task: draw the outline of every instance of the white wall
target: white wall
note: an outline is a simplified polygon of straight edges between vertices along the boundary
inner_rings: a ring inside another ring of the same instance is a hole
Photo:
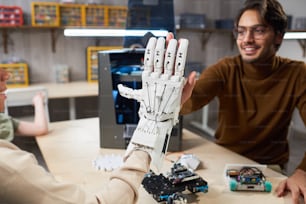
[[[43,74],[50,71],[55,64],[66,64],[71,67],[71,80],[85,80],[86,76],[86,61],[84,55],[86,47],[97,44],[94,39],[68,38],[64,38],[62,34],[62,30],[57,30],[56,52],[52,54],[51,47],[51,41],[50,32],[44,31],[23,30],[10,32],[9,44],[8,45],[9,53],[3,53],[3,46],[0,47],[0,61],[15,56],[25,59],[30,65],[31,71],[31,82],[53,81],[50,77]],[[177,37],[185,37],[190,39],[190,47],[188,55],[188,61],[197,62],[208,65],[215,63],[220,58],[230,55],[234,55],[238,53],[234,42],[229,34],[221,33],[213,33],[206,44],[202,44],[203,34],[191,32],[180,32]],[[185,0],[174,0],[174,11],[176,16],[187,12],[192,13],[205,14],[207,19],[207,23],[210,28],[214,25],[214,20],[222,18],[234,18],[237,12],[244,0],[192,0],[192,2]],[[285,40],[279,51],[279,55],[305,61],[306,58],[302,56],[302,49],[296,40]],[[288,14],[295,16],[303,16],[306,5],[306,0],[280,0]],[[0,5],[18,5],[22,7],[25,13],[31,13],[30,3],[33,1],[27,0],[0,0]],[[77,0],[77,2],[84,3],[92,1],[96,3],[100,3],[118,5],[126,5],[129,0]],[[118,45],[118,40],[103,39],[99,40],[101,45]],[[61,0],[36,0],[48,2]],[[2,40],[0,37],[0,45]]]
[[[306,62],[306,58],[303,54],[302,49],[299,44],[297,40],[284,40],[284,41],[278,53],[279,55],[290,58],[298,60],[301,60]],[[284,8],[286,13],[293,16],[292,26],[294,27],[296,17],[306,17],[305,8],[306,10],[306,1],[304,0],[280,0],[278,1],[282,4]],[[293,116],[293,128],[301,132],[306,132],[306,129],[304,124],[298,112],[296,110]]]
[[[283,6],[286,13],[293,16],[292,23],[293,28],[295,24],[295,18],[298,17],[306,17],[305,8],[306,10],[306,1],[304,0],[279,0],[279,1]],[[284,40],[282,45],[278,53],[279,55],[290,58],[299,60],[306,61],[306,57],[304,56],[303,55],[302,49],[299,44],[297,40]]]

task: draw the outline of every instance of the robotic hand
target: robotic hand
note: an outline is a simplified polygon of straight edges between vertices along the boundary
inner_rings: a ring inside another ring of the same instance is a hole
[[[118,89],[121,95],[127,98],[133,98],[140,102],[139,114],[140,118],[139,122],[128,146],[126,153],[127,157],[134,149],[140,149],[149,153],[151,158],[152,163],[158,170],[161,168],[163,159],[167,149],[172,129],[175,124],[179,121],[178,119],[180,108],[182,90],[185,82],[184,73],[188,44],[188,39],[181,39],[179,42],[175,39],[171,39],[168,44],[167,49],[165,47],[165,38],[159,38],[151,37],[147,45],[144,56],[144,70],[142,73],[142,89],[138,90],[134,90],[119,84]]]

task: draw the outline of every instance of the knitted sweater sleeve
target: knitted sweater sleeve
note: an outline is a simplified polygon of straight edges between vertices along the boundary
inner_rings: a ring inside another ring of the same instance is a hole
[[[304,157],[302,161],[298,166],[298,167],[296,168],[301,169],[305,171],[306,171],[306,153],[305,151]]]
[[[203,70],[200,76],[197,80],[191,96],[183,105],[181,109],[180,114],[184,115],[192,112],[198,110],[209,103],[212,99],[220,93],[224,87],[224,83],[226,79],[226,77],[224,77],[224,71],[228,66],[228,60],[226,59],[222,59],[224,60],[221,60],[217,63],[208,67]]]
[[[297,95],[299,96],[297,106],[298,109],[302,120],[303,120],[305,126],[306,128],[306,64],[303,63],[303,67],[299,73],[300,79],[297,84],[298,84],[297,89]],[[301,169],[305,171],[306,171],[306,153],[305,151],[304,157],[300,164],[299,164],[297,168]],[[304,133],[305,135],[306,137],[306,133]]]

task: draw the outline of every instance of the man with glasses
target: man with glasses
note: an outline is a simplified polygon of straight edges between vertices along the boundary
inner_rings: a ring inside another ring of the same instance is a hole
[[[277,56],[275,55],[282,42],[287,25],[287,17],[280,3],[276,0],[247,0],[238,14],[235,24],[235,36],[240,55],[232,57],[226,57],[203,71],[198,80],[195,79],[196,73],[191,73],[184,88],[182,99],[182,104],[181,114],[186,114],[198,110],[210,102],[214,97],[218,97],[219,105],[218,126],[215,133],[216,143],[260,163],[276,166],[284,171],[289,158],[289,147],[287,137],[288,130],[294,109],[297,108],[306,125],[306,63]],[[287,190],[292,192],[293,203],[297,204],[301,194],[306,197],[306,155],[295,171],[288,179],[280,183],[276,190],[278,196],[283,196]]]

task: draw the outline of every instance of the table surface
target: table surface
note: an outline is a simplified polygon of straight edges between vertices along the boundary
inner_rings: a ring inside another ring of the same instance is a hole
[[[48,98],[52,99],[57,98],[66,98],[81,97],[94,96],[98,96],[98,83],[94,83],[94,82],[90,83],[86,81],[72,81],[74,82],[64,83],[43,83],[31,84],[30,87],[42,86],[47,88],[48,90]]]
[[[50,172],[58,179],[73,182],[82,185],[89,190],[95,192],[101,189],[104,182],[107,182],[111,172],[100,171],[96,170],[92,164],[93,160],[99,156],[108,155],[123,155],[124,149],[112,149],[100,148],[99,143],[99,118],[91,118],[70,121],[55,122],[50,124],[50,133],[45,136],[36,137],[37,141]],[[265,172],[266,178],[273,184],[272,192],[234,192],[230,191],[224,176],[224,169],[226,164],[256,164],[255,162],[228,150],[185,129],[183,131],[182,152],[193,154],[200,159],[201,165],[195,172],[208,182],[209,189],[207,193],[188,194],[189,203],[229,204],[246,203],[250,204],[267,203],[271,203],[275,204],[282,203],[290,203],[290,197],[279,198],[274,195],[273,190],[285,177],[282,175],[267,168]],[[154,199],[141,186],[138,203],[141,204],[145,203],[147,204],[156,203]],[[167,158],[164,163],[161,173],[167,173],[172,165],[169,160],[177,160],[179,153],[172,152],[168,154]]]

